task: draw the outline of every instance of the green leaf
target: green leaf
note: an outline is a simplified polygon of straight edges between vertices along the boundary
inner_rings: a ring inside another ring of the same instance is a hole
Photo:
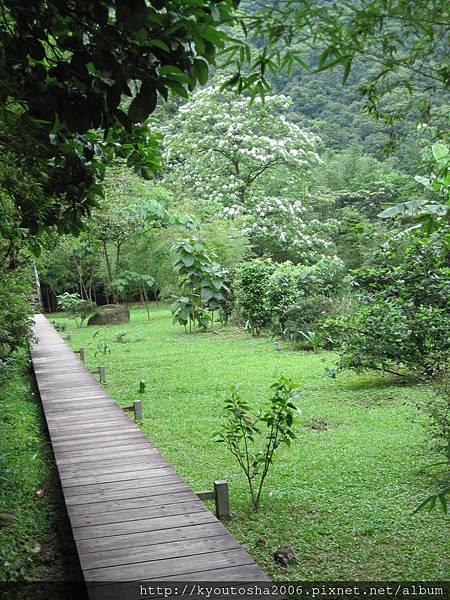
[[[426,199],[419,199],[410,201],[398,204],[392,207],[386,209],[377,215],[380,218],[391,218],[408,213],[412,212],[421,208],[428,204],[430,202]]]
[[[146,43],[145,45],[158,48],[168,53],[170,53],[170,49],[168,45],[164,42],[162,40],[156,39],[155,40],[151,40]]]
[[[128,117],[132,123],[144,122],[149,115],[155,110],[157,103],[157,94],[156,89],[149,87],[144,81],[138,94],[131,103],[128,110]]]
[[[440,142],[435,142],[432,146],[432,152],[435,159],[438,163],[442,164],[446,164],[449,159],[449,148]]]
[[[349,58],[345,61],[344,66],[344,72],[342,82],[342,84],[345,84],[348,78],[351,71],[352,60],[353,59]]]
[[[209,74],[209,70],[207,61],[201,58],[196,58],[194,62],[194,70],[197,78],[200,84],[203,85],[207,82]]]

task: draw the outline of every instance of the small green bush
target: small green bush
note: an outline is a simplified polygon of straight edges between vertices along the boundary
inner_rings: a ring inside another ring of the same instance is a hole
[[[314,295],[310,296],[298,297],[297,301],[288,310],[286,314],[285,325],[285,336],[296,342],[304,341],[304,337],[301,332],[311,331],[315,331],[320,328],[321,321],[335,312],[337,301],[325,296]]]
[[[288,313],[292,306],[296,304],[300,299],[300,294],[297,287],[298,268],[294,266],[291,262],[287,261],[278,265],[269,278],[265,296],[265,305],[276,333],[284,333]]]
[[[293,401],[299,394],[298,387],[288,378],[282,376],[270,386],[271,397],[270,406],[265,412],[252,415],[248,403],[242,399],[238,386],[234,389],[229,397],[225,399],[225,421],[220,430],[215,436],[217,442],[224,443],[244,473],[248,484],[251,499],[254,510],[258,510],[260,502],[262,490],[276,451],[282,445],[290,446],[292,440],[297,438],[294,431],[299,411]]]
[[[269,285],[269,280],[276,267],[270,259],[257,259],[252,261],[245,263],[237,269],[236,278],[236,296],[237,306],[241,316],[245,320],[247,328],[254,334],[259,334],[262,328],[269,324],[271,315],[266,302],[266,296]]]
[[[67,316],[75,320],[78,327],[82,327],[83,323],[96,309],[96,304],[88,300],[83,299],[76,293],[69,293],[67,292],[58,296],[57,295],[58,305],[62,310],[66,312]]]

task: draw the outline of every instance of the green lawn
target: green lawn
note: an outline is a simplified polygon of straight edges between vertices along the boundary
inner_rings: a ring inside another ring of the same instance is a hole
[[[75,328],[73,321],[65,321],[72,336],[72,347],[86,347],[88,366],[106,365],[107,390],[122,405],[129,405],[136,397],[140,378],[147,382],[143,403],[144,415],[143,430],[195,490],[211,489],[213,479],[228,479],[230,483],[233,518],[228,528],[272,577],[293,580],[360,579],[447,579],[450,571],[448,524],[440,511],[409,516],[426,492],[427,476],[423,465],[431,458],[424,451],[425,430],[414,401],[428,393],[425,386],[407,387],[392,379],[347,373],[334,380],[324,375],[325,367],[333,365],[334,355],[326,352],[319,354],[294,351],[282,345],[279,353],[269,338],[256,338],[232,328],[211,333],[190,335],[172,324],[168,309],[153,307],[149,323],[144,310],[133,309],[129,325]],[[260,512],[252,513],[243,476],[222,445],[214,443],[211,436],[221,422],[223,397],[238,382],[244,395],[257,407],[266,401],[268,386],[281,374],[286,374],[300,385],[304,395],[298,402],[303,412],[298,438],[289,449],[281,449],[268,479]],[[290,543],[297,552],[298,564],[285,570],[273,562],[272,552],[282,543]],[[124,343],[117,343],[116,334],[127,332]],[[104,341],[111,353],[98,352]]]

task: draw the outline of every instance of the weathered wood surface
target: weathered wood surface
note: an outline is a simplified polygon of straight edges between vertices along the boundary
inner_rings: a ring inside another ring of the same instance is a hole
[[[67,509],[85,580],[90,598],[113,596],[114,582],[167,580],[190,581],[267,581],[267,577],[175,471],[66,344],[44,316],[36,314],[34,330],[37,339],[31,350],[34,368]],[[128,598],[125,587],[120,596],[123,600]]]

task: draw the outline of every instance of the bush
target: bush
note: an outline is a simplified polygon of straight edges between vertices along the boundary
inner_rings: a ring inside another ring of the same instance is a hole
[[[269,284],[269,279],[275,268],[274,264],[268,259],[258,259],[245,263],[237,269],[236,276],[236,298],[238,310],[246,323],[246,327],[254,334],[259,334],[262,328],[268,324],[271,316],[265,300]]]
[[[297,267],[298,271],[297,282],[297,289],[305,295],[336,296],[342,288],[344,278],[345,266],[343,262],[336,257],[324,257],[311,266],[305,266]]]
[[[450,341],[448,335],[450,324],[450,313],[448,300],[450,293],[450,283],[446,266],[447,253],[443,238],[437,237],[415,240],[408,246],[384,250],[377,267],[354,272],[353,287],[357,292],[358,302],[345,318],[324,322],[324,331],[339,344],[339,368],[359,371],[374,369],[399,374],[413,374],[418,377],[434,377],[446,369],[450,356]]]
[[[285,336],[296,342],[304,341],[304,337],[301,332],[314,331],[321,329],[320,323],[323,319],[332,314],[335,310],[336,301],[326,296],[321,296],[316,295],[310,296],[298,297],[297,301],[289,308],[286,314],[285,329]]]
[[[287,261],[278,265],[276,269],[270,276],[268,282],[265,298],[265,304],[276,333],[284,333],[286,324],[287,315],[293,305],[299,300],[300,296],[297,288],[298,268],[294,266],[291,262]]]
[[[12,360],[13,353],[20,347],[27,344],[31,336],[31,325],[32,303],[30,299],[32,291],[31,276],[27,270],[17,269],[13,271],[3,270],[0,266],[0,369]]]
[[[374,369],[397,374],[409,373],[421,377],[432,377],[439,374],[447,367],[450,356],[450,343],[448,333],[450,329],[450,315],[445,309],[427,306],[416,307],[413,303],[404,303],[398,300],[382,301],[378,300],[361,304],[355,307],[350,314],[343,318],[324,321],[323,331],[338,345],[340,358],[339,369],[352,369],[358,372]]]
[[[67,316],[75,320],[78,327],[82,327],[84,320],[88,318],[94,311],[96,307],[96,304],[88,300],[83,299],[76,293],[67,293],[57,296],[58,304],[61,309],[66,312]]]

